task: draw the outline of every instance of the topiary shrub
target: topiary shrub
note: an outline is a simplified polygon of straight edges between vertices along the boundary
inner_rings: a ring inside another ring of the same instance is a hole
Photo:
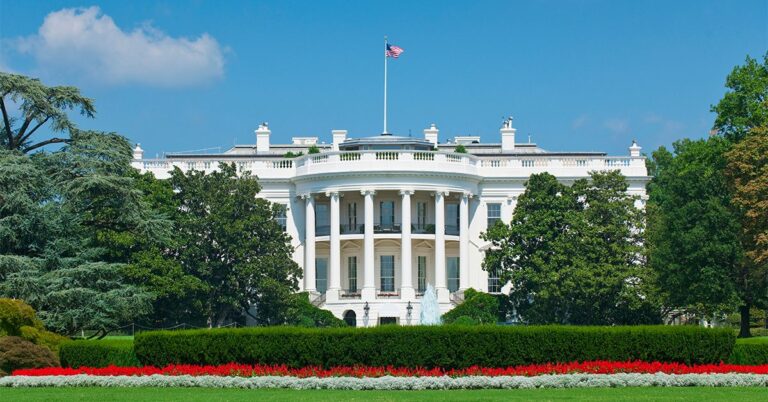
[[[753,338],[737,339],[735,346],[728,362],[733,364],[750,365],[759,365],[768,364],[768,337],[764,337],[760,338]]]
[[[75,368],[82,367],[106,367],[110,365],[122,367],[136,367],[141,365],[136,356],[133,349],[133,341],[129,339],[109,340],[105,339],[103,340],[78,340],[65,342],[61,344],[60,350],[59,354],[62,366]]]
[[[23,301],[16,299],[4,298],[0,298],[0,336],[4,335],[17,336],[21,335],[21,327],[26,326],[43,329],[42,322],[36,316],[34,309]]]
[[[443,323],[448,324],[454,323],[458,319],[464,317],[471,319],[471,322],[465,319],[463,325],[482,324],[493,324],[497,323],[499,311],[499,300],[495,295],[479,292],[471,288],[464,291],[464,301],[456,307],[442,316]]]
[[[24,368],[34,368],[55,367],[59,367],[59,361],[53,352],[46,347],[33,344],[33,343],[19,337],[13,336],[0,337],[0,370],[10,374],[14,370]]]
[[[170,364],[224,364],[232,362],[247,364],[283,364],[293,367],[318,366],[379,366],[463,368],[473,366],[502,367],[539,363],[585,361],[595,360],[680,362],[688,364],[726,362],[734,346],[735,334],[729,329],[711,329],[694,326],[626,326],[604,327],[552,326],[522,326],[518,327],[491,325],[465,326],[454,325],[432,326],[396,326],[388,325],[372,328],[320,328],[266,327],[143,332],[135,336],[134,349],[139,360],[145,365],[164,366]]]
[[[69,340],[67,337],[39,328],[27,326],[22,326],[20,329],[20,337],[35,344],[47,347],[55,353],[58,353],[60,345],[63,342]]]

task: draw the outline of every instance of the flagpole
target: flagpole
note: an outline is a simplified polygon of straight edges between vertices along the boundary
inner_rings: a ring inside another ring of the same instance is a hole
[[[387,63],[387,37],[385,34],[384,39],[384,51],[385,49],[384,56],[384,91],[383,124],[383,134],[387,134]]]

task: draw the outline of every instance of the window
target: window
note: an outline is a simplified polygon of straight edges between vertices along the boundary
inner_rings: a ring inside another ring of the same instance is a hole
[[[187,162],[186,165],[188,170],[192,170],[196,169],[196,162]]]
[[[315,262],[316,278],[316,290],[320,293],[325,293],[327,289],[327,283],[328,273],[327,269],[328,265],[328,258],[316,258]]]
[[[394,201],[384,201],[380,203],[380,224],[383,229],[391,229],[395,222],[395,218]]]
[[[330,235],[329,212],[329,204],[316,204],[315,218],[316,232],[316,236]]]
[[[417,273],[417,282],[418,292],[425,292],[426,288],[426,270],[427,256],[418,256]]]
[[[205,161],[204,164],[204,169],[210,169],[211,167],[211,162],[209,161]]]
[[[459,205],[455,203],[447,203],[445,211],[445,233],[451,235],[459,235]]]
[[[380,317],[379,320],[379,325],[396,325],[397,323],[398,318],[396,317]]]
[[[357,218],[356,203],[352,202],[351,201],[348,205],[348,225],[349,231],[354,234],[357,230]]]
[[[416,229],[418,233],[426,230],[427,222],[427,202],[417,202],[417,225]]]
[[[357,256],[349,256],[348,259],[348,291],[351,293],[355,293],[357,290]]]
[[[276,204],[277,212],[275,216],[275,218],[278,224],[282,229],[284,231],[286,231],[287,225],[287,206],[282,204]]]
[[[390,255],[381,255],[380,258],[380,290],[383,292],[394,292],[394,274],[395,270],[394,263],[394,256]]]
[[[459,261],[459,257],[447,257],[446,263],[447,269],[447,282],[448,288],[450,292],[456,292],[459,288],[459,278],[460,274]]]
[[[501,220],[501,203],[487,203],[487,230],[493,227],[497,221]]]
[[[499,277],[499,273],[497,269],[491,269],[488,274],[488,293],[501,293],[501,282]]]

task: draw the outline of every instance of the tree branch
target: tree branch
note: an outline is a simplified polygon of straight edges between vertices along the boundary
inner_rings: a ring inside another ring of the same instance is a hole
[[[50,116],[48,116],[39,123],[30,131],[25,135],[24,136],[19,138],[17,142],[19,144],[23,144],[26,140],[30,138],[32,134],[43,125],[50,119]]]
[[[48,145],[55,143],[68,143],[72,140],[69,139],[57,138],[51,138],[51,139],[38,143],[24,149],[24,153],[26,153],[35,149]]]
[[[10,122],[5,105],[4,101],[4,97],[0,97],[0,110],[2,110],[3,117],[7,136],[9,141],[8,146],[9,149],[13,149],[14,145],[13,136],[11,129]]]

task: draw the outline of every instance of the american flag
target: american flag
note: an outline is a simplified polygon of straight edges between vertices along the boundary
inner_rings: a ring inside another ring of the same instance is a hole
[[[405,50],[397,46],[388,44],[386,46],[386,57],[398,58],[401,53]]]

